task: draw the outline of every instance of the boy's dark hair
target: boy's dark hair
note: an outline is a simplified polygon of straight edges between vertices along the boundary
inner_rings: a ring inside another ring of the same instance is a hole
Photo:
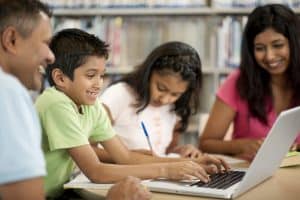
[[[25,38],[29,36],[35,27],[37,23],[40,18],[40,12],[42,12],[51,17],[52,14],[48,7],[44,4],[37,0],[0,0],[0,33],[2,34],[5,29],[6,28],[10,26],[15,27],[20,34]]]
[[[181,126],[178,131],[184,131],[187,127],[188,122],[190,115],[195,113],[198,111],[200,102],[199,97],[202,83],[201,60],[196,50],[189,45],[182,42],[173,41],[175,42],[170,42],[160,45],[151,52],[143,63],[136,67],[134,71],[126,75],[120,80],[130,85],[137,94],[137,102],[135,106],[137,107],[137,113],[143,110],[149,104],[150,98],[150,78],[154,71],[160,74],[171,73],[179,73],[182,79],[189,83],[187,90],[182,95],[175,103],[174,110],[177,115],[181,117]]]
[[[58,68],[73,81],[74,75],[74,70],[86,62],[87,58],[90,56],[95,56],[102,57],[106,59],[108,58],[108,45],[104,42],[94,35],[88,33],[79,29],[65,29],[54,35],[50,44],[50,48],[53,52],[55,56],[55,62],[47,66],[46,72],[49,83],[51,86],[55,85],[51,74],[52,74],[53,69]]]
[[[299,55],[300,49],[300,24],[299,19],[295,13],[289,8],[280,4],[271,4],[263,6],[257,7],[249,16],[243,35],[241,56],[240,75],[236,86],[241,97],[247,101],[250,110],[250,114],[257,118],[264,123],[267,123],[266,114],[270,108],[266,108],[267,98],[272,98],[272,92],[270,86],[270,74],[257,63],[254,56],[254,40],[257,35],[269,28],[273,29],[277,32],[283,35],[288,39],[290,51],[290,62],[286,72],[287,80],[289,81],[290,87],[293,91],[293,101],[290,106],[295,106],[292,104],[299,104],[300,98],[300,59]]]

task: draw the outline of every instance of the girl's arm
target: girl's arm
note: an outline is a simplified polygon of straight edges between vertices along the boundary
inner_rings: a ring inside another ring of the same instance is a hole
[[[169,145],[166,151],[167,155],[169,153],[174,153],[178,154],[182,157],[187,158],[191,158],[196,159],[200,157],[201,157],[202,153],[201,152],[198,148],[191,144],[178,145],[180,136],[180,132],[178,130],[181,124],[180,125],[180,121],[177,121],[175,126],[174,128],[172,140]]]
[[[174,148],[178,146],[180,135],[180,131],[179,133],[178,129],[180,125],[180,123],[181,122],[177,121],[173,131],[173,135],[172,140],[166,150],[167,155],[168,153],[172,153],[174,152]]]

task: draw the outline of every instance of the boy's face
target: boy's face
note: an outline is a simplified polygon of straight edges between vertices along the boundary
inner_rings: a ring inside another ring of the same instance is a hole
[[[16,50],[10,66],[9,72],[18,78],[19,78],[26,88],[33,90],[40,90],[42,83],[42,76],[40,68],[45,67],[49,64],[54,62],[54,56],[52,52],[49,47],[49,45],[52,35],[52,30],[50,22],[50,18],[45,14],[41,12],[40,18],[31,34],[28,37],[24,38],[20,35],[17,35],[16,44]]]
[[[93,105],[95,102],[100,92],[101,87],[103,83],[103,79],[105,71],[105,58],[96,56],[89,56],[84,64],[79,67],[75,69],[74,74],[73,81],[67,77],[66,80],[65,87],[62,89],[64,93],[72,99],[78,107],[82,105]]]

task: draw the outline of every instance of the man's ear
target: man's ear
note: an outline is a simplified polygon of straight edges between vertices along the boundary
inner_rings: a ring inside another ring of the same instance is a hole
[[[19,34],[15,27],[10,26],[6,28],[5,28],[1,35],[1,44],[4,50],[10,53],[15,54],[17,53],[17,47],[16,42],[17,44],[17,38],[21,36]]]
[[[58,86],[60,88],[64,88],[67,80],[65,80],[69,78],[58,68],[54,68],[52,71],[51,76],[52,74],[52,78],[56,86]]]

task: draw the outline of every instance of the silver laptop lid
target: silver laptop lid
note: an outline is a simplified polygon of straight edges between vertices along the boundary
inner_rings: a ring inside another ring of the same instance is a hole
[[[251,164],[245,176],[238,187],[236,191],[233,195],[233,199],[234,198],[245,192],[254,186],[268,178],[273,175],[276,170],[280,165],[283,159],[296,138],[300,130],[300,107],[295,108],[291,109],[281,112],[270,131],[258,152]]]

